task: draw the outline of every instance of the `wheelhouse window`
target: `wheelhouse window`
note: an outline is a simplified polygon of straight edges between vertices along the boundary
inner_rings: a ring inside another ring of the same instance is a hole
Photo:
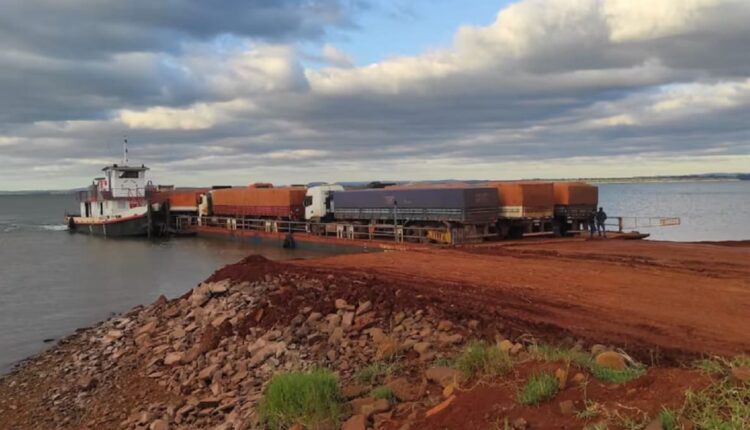
[[[136,169],[132,171],[122,171],[119,176],[119,178],[135,179],[139,178],[139,173]]]

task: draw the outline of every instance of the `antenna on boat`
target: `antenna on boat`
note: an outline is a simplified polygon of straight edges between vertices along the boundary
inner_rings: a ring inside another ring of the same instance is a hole
[[[128,163],[128,151],[127,146],[128,142],[127,140],[127,136],[124,136],[123,147],[123,165],[127,165]]]

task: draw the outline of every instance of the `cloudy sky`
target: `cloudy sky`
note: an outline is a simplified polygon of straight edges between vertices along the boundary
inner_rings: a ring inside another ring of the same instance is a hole
[[[123,135],[129,136],[131,161],[150,165],[155,182],[185,185],[392,179],[578,177],[750,171],[750,1],[746,0],[251,0],[0,0],[0,189],[68,188],[86,185],[104,164],[119,161]]]

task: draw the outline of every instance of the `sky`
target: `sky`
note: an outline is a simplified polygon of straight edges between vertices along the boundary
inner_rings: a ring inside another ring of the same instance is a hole
[[[746,0],[220,0],[209,2],[198,0],[0,0],[0,190],[59,189],[86,186],[105,164],[121,161],[123,135],[129,139],[130,163],[146,164],[155,183],[183,186],[269,182],[280,184],[335,181],[608,177],[750,171],[750,2]]]

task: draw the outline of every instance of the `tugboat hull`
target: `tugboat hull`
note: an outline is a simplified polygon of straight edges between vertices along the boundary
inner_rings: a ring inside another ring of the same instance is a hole
[[[77,217],[72,217],[68,219],[68,226],[70,231],[104,237],[133,237],[148,236],[149,230],[149,221],[146,215],[138,216],[101,221]]]

